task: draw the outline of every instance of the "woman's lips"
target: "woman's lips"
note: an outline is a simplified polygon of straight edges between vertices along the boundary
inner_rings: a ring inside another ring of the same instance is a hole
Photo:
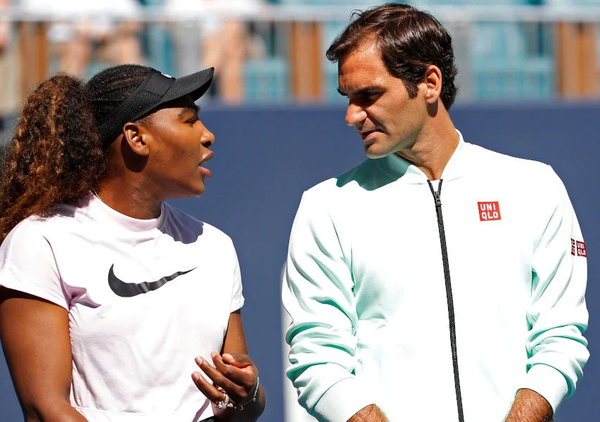
[[[202,166],[211,159],[213,158],[214,154],[212,151],[200,162],[199,167],[200,170],[204,177],[210,177],[211,175],[211,170]]]
[[[199,169],[201,173],[204,177],[211,177],[211,170],[207,168],[199,166]]]

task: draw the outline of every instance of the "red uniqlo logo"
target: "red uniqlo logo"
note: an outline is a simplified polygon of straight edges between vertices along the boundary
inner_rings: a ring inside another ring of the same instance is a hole
[[[585,243],[577,241],[576,243],[577,247],[577,256],[587,257],[587,252]]]
[[[492,202],[478,202],[478,206],[480,221],[486,221],[501,220],[501,216],[498,201]]]
[[[587,252],[585,242],[580,242],[573,239],[571,239],[571,254],[574,256],[580,256],[588,258],[587,257]]]

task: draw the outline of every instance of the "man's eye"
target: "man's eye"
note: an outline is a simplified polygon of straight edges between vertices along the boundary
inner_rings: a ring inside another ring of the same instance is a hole
[[[374,91],[364,91],[366,92],[361,92],[357,97],[357,102],[361,104],[371,104],[375,102],[379,97],[381,93]]]
[[[194,125],[193,124],[200,119],[197,118],[199,117],[197,116],[193,116],[193,117],[187,120],[186,123]]]

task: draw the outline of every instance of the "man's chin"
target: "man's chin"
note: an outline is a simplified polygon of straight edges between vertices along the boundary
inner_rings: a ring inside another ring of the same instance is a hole
[[[369,147],[364,149],[367,157],[370,159],[378,159],[383,158],[390,154],[390,152],[385,152],[377,150],[376,148]]]

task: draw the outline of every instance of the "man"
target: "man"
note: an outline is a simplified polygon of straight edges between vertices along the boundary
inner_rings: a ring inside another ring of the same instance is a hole
[[[361,13],[328,49],[327,58],[338,62],[339,92],[348,98],[346,122],[358,131],[369,159],[338,178],[328,180],[305,192],[293,225],[283,286],[283,302],[292,319],[286,338],[291,347],[288,375],[298,391],[299,403],[321,422],[476,421],[538,422],[551,420],[560,401],[573,392],[589,355],[584,337],[588,316],[584,298],[586,282],[586,252],[579,226],[562,182],[548,165],[495,153],[465,142],[447,114],[456,94],[454,79],[456,73],[450,35],[432,16],[403,4],[386,4]]]

